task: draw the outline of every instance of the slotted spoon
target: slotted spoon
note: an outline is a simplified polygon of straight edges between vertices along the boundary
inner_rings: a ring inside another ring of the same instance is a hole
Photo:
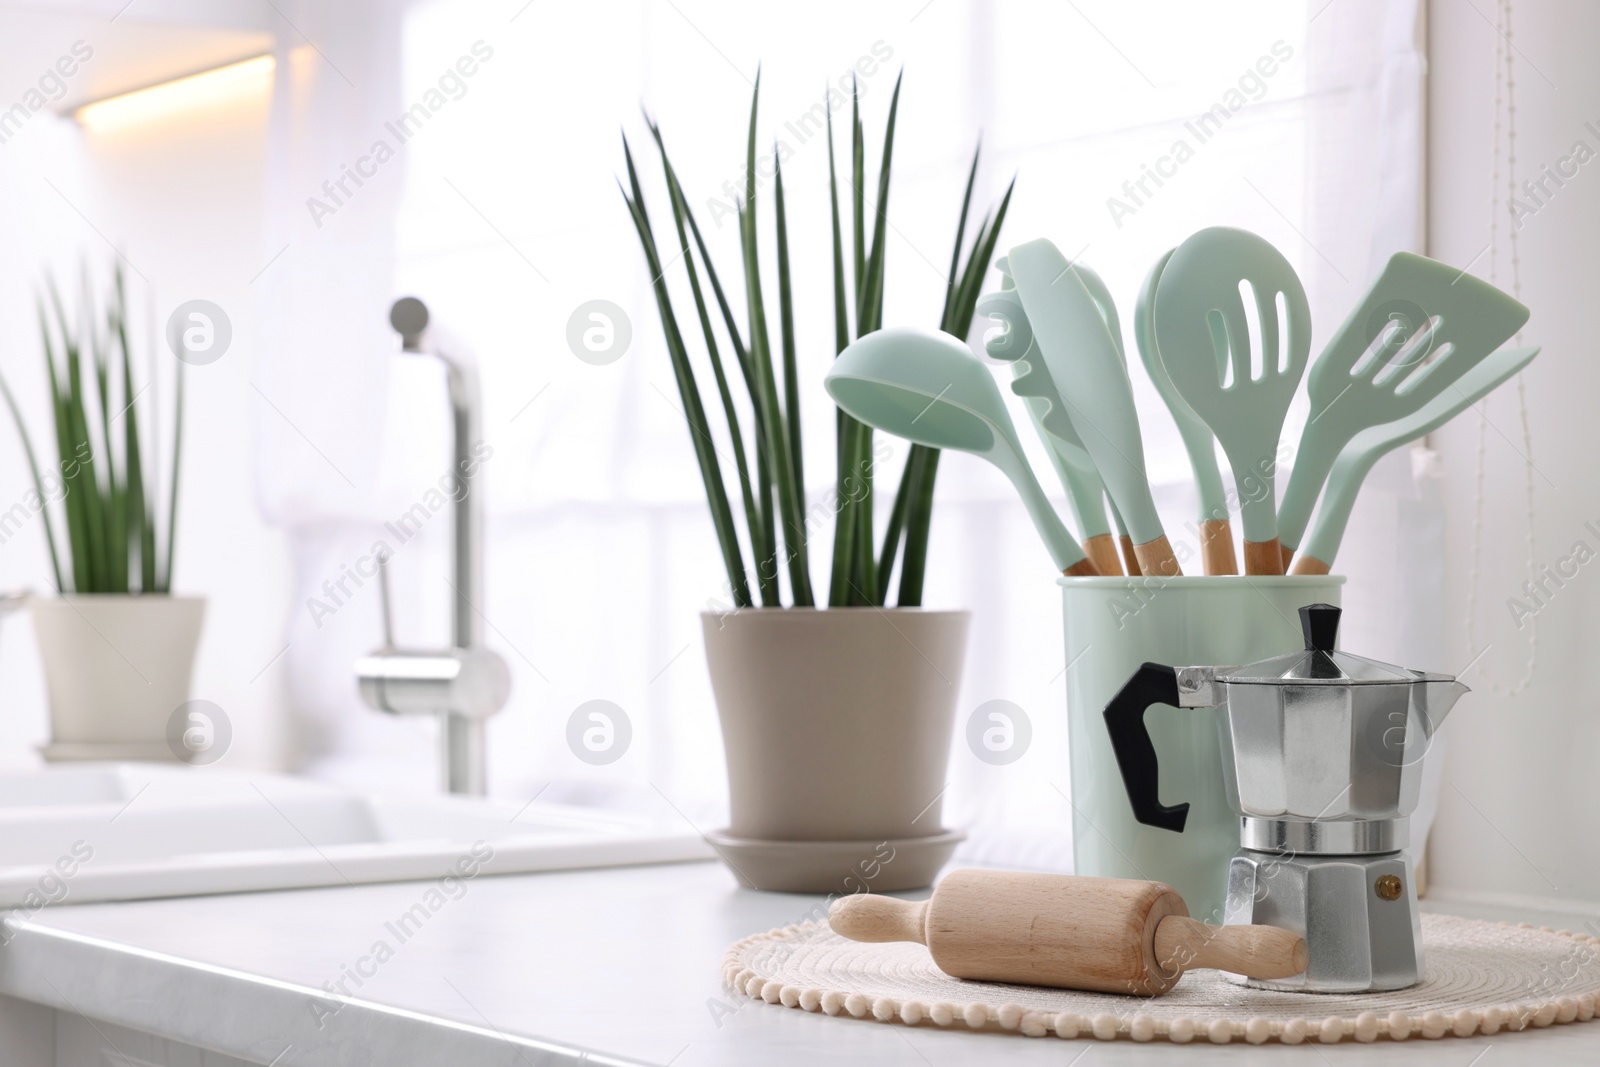
[[[1077,271],[1050,241],[1039,240],[1014,248],[1007,258],[1017,289],[1034,330],[1035,342],[1057,393],[1056,399],[1066,412],[1129,529],[1142,573],[1176,577],[1182,572],[1165,535],[1149,489],[1138,420],[1125,364],[1111,335],[1105,317]]]
[[[1292,266],[1272,245],[1254,234],[1234,228],[1214,227],[1198,231],[1175,249],[1159,277],[1153,314],[1157,355],[1184,401],[1212,430],[1229,460],[1239,496],[1246,574],[1283,574],[1276,522],[1275,483],[1278,444],[1287,411],[1305,369],[1310,340],[1310,313],[1304,290]],[[1250,289],[1259,328],[1260,367],[1252,367],[1252,340],[1241,285]]]
[[[1500,350],[1482,359],[1469,371],[1418,410],[1404,418],[1358,432],[1341,453],[1333,467],[1312,530],[1292,571],[1297,574],[1329,574],[1362,482],[1376,462],[1393,449],[1432,432],[1483,397],[1525,367],[1541,350],[1536,347]]]
[[[1462,270],[1408,252],[1395,253],[1309,370],[1310,411],[1277,519],[1285,566],[1300,541],[1329,472],[1345,446],[1363,430],[1403,419],[1429,403],[1515,334],[1529,318],[1529,310],[1509,295]]]
[[[1084,552],[1103,576],[1122,572],[1104,506],[1104,487],[1099,475],[1059,402],[1054,404],[1055,390],[1036,348],[1032,329],[1010,277],[1006,259],[996,261],[1003,278],[1003,290],[981,297],[976,310],[1001,324],[1003,330],[984,340],[987,353],[993,358],[1011,364],[1014,376],[1012,391],[1021,397],[1065,491],[1074,514]]]
[[[1205,573],[1209,575],[1233,575],[1237,570],[1227,498],[1215,452],[1214,436],[1205,422],[1188,406],[1171,381],[1157,349],[1153,318],[1156,293],[1160,277],[1173,252],[1169,250],[1151,269],[1143,282],[1135,308],[1135,340],[1143,363],[1151,380],[1172,414],[1189,457],[1197,488],[1200,506],[1199,536]]]

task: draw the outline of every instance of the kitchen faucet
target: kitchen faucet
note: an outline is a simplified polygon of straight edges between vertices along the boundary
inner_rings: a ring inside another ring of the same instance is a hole
[[[361,696],[370,707],[394,714],[434,714],[438,716],[444,785],[452,793],[482,795],[486,792],[485,720],[503,708],[509,696],[510,678],[504,659],[483,645],[479,605],[483,598],[482,551],[482,503],[475,485],[478,463],[471,451],[481,428],[481,399],[475,368],[440,347],[437,329],[429,331],[429,311],[419,299],[405,296],[392,304],[390,322],[403,339],[403,352],[431,355],[445,364],[453,418],[453,476],[455,480],[452,568],[452,648],[434,651],[404,650],[394,645],[388,576],[389,553],[379,555],[380,585],[384,640],[382,647],[357,660],[355,666]]]

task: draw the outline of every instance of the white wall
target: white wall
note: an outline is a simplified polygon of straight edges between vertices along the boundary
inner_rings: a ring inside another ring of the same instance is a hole
[[[1521,598],[1527,567],[1523,445],[1516,390],[1509,385],[1489,400],[1485,453],[1482,565],[1470,648],[1467,629],[1479,419],[1469,414],[1439,432],[1447,502],[1445,648],[1476,693],[1462,700],[1449,724],[1448,781],[1432,842],[1433,884],[1445,892],[1600,900],[1600,849],[1588,820],[1600,803],[1600,724],[1591,672],[1600,631],[1600,563],[1583,566],[1537,613],[1538,659],[1529,686],[1513,696],[1493,689],[1514,686],[1525,673],[1533,627],[1517,628],[1507,599]],[[1543,354],[1524,376],[1532,430],[1535,567],[1555,566],[1581,542],[1600,551],[1600,495],[1595,486],[1595,456],[1600,447],[1600,365],[1594,347],[1596,290],[1600,288],[1600,163],[1590,161],[1517,229],[1524,303],[1533,311],[1522,343],[1543,345]],[[1429,247],[1432,255],[1487,278],[1495,47],[1494,4],[1433,0],[1430,13]],[[1578,0],[1519,0],[1514,9],[1517,174],[1528,178],[1572,152],[1576,141],[1600,152],[1600,68],[1593,56],[1600,33],[1600,4]],[[1500,220],[1498,284],[1510,288],[1509,219]]]

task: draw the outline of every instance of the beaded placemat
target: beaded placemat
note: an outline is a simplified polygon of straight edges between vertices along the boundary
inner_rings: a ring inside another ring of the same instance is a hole
[[[1285,1042],[1433,1038],[1514,1031],[1593,1019],[1600,986],[1600,940],[1583,934],[1424,913],[1422,919],[1428,978],[1406,991],[1363,994],[1315,994],[1258,990],[1232,983],[1216,971],[1192,970],[1166,995],[1151,999],[955,979],[938,970],[925,946],[912,943],[859,943],[842,938],[822,923],[809,922],[747,937],[727,948],[723,963],[724,982],[742,993],[775,1005],[886,1022],[1014,1031],[1036,1037],[1229,1042]]]

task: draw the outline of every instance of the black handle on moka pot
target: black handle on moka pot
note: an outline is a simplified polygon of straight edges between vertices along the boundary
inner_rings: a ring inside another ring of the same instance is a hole
[[[1106,706],[1104,714],[1113,749],[1134,814],[1139,823],[1182,833],[1190,804],[1162,805],[1159,796],[1159,759],[1143,716],[1152,704],[1161,703],[1177,708],[1211,706],[1215,696],[1202,696],[1191,688],[1185,704],[1175,667],[1147,662],[1142,664]],[[1299,608],[1305,649],[1310,661],[1302,667],[1309,677],[1335,679],[1343,675],[1333,657],[1342,609],[1326,603],[1316,603]],[[1213,681],[1211,669],[1201,669],[1208,684]],[[1186,685],[1192,686],[1197,679],[1186,676]]]
[[[1145,711],[1154,703],[1180,707],[1180,700],[1176,669],[1170,666],[1147,662],[1142,664],[1106,706],[1104,714],[1111,742],[1136,819],[1141,823],[1182,833],[1190,805],[1186,802],[1171,806],[1160,803],[1158,757],[1144,720]]]

